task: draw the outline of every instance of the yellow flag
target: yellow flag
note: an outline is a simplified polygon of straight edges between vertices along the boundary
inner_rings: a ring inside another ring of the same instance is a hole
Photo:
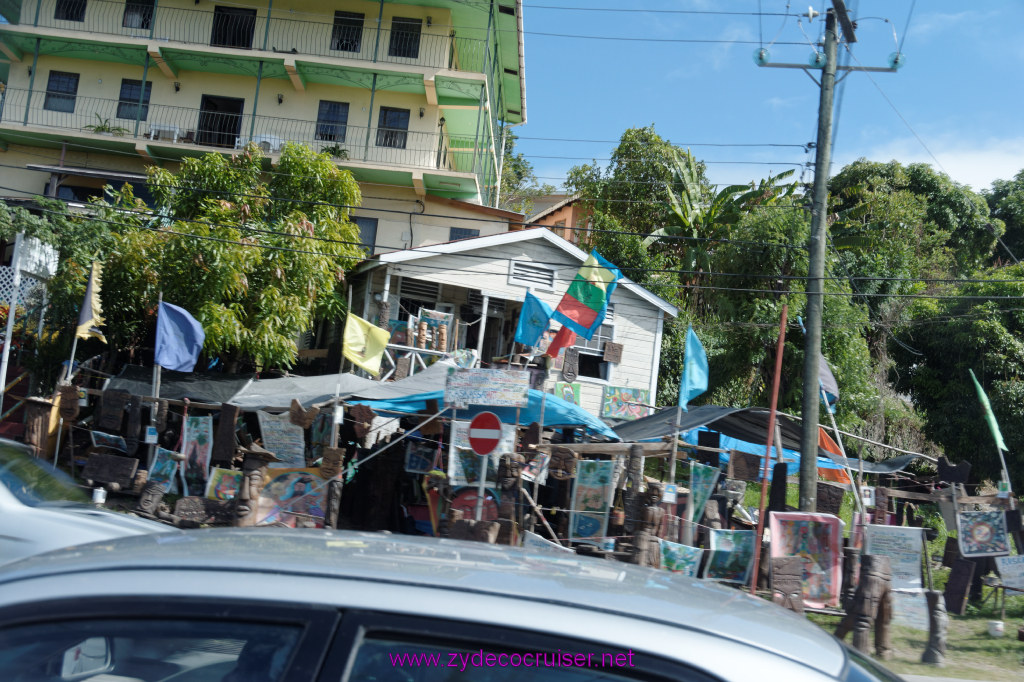
[[[354,364],[375,376],[379,374],[381,363],[385,349],[390,339],[390,333],[373,325],[369,322],[349,312],[345,327],[343,339],[343,356],[348,359]]]
[[[101,270],[101,264],[93,261],[90,277],[80,311],[76,333],[77,338],[87,339],[91,337],[99,339],[105,343],[105,337],[98,327],[103,324],[102,313],[100,302]]]

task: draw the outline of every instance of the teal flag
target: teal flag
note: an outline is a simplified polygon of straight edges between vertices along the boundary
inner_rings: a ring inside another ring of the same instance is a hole
[[[688,402],[702,394],[708,389],[709,369],[706,351],[690,325],[687,335],[684,354],[684,366],[680,383],[678,404],[686,412]]]
[[[1000,450],[1009,451],[1004,441],[999,427],[991,408],[989,400],[981,385],[976,378],[972,370],[968,369],[975,386],[980,401],[985,411],[985,417],[996,443],[997,446]]]
[[[527,292],[521,311],[515,335],[515,341],[523,345],[532,347],[537,345],[543,333],[547,331],[552,313],[552,308],[531,293]]]

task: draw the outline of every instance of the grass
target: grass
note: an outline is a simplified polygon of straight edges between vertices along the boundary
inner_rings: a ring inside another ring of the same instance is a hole
[[[1024,596],[1007,598],[1004,638],[993,638],[986,633],[988,620],[997,620],[1001,617],[990,600],[980,607],[969,606],[966,616],[950,615],[944,667],[920,663],[920,659],[927,645],[928,633],[900,626],[892,626],[893,657],[881,663],[898,674],[924,675],[996,682],[1018,681],[1024,679],[1024,642],[1017,641],[1017,627],[1024,627]],[[840,617],[818,614],[808,614],[809,619],[829,632],[834,632]],[[947,574],[949,569],[939,569]]]

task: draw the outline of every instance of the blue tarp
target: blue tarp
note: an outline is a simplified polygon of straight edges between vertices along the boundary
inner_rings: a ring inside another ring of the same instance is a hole
[[[727,450],[735,450],[750,453],[763,457],[765,453],[765,443],[753,443],[720,434],[719,448]],[[787,475],[792,476],[799,475],[800,461],[800,455],[797,451],[783,447],[783,460],[787,465]],[[826,457],[818,456],[817,461],[817,467],[821,469],[844,469],[841,465]],[[689,443],[697,443],[698,431],[714,431],[704,426],[681,434],[682,439]],[[728,463],[730,455],[726,453],[720,453],[720,463],[724,465]],[[769,449],[772,465],[776,462],[776,449],[774,446]]]
[[[519,423],[525,425],[540,421],[541,404],[544,400],[544,427],[568,427],[585,428],[593,435],[599,435],[614,441],[620,440],[615,432],[602,421],[577,405],[562,399],[554,395],[531,389],[529,393],[529,405],[520,409]],[[431,392],[379,400],[351,399],[346,402],[368,405],[375,410],[387,410],[404,413],[427,413],[427,401],[433,400],[442,406],[444,399],[444,391]],[[503,423],[516,424],[516,407],[471,406],[467,409],[460,409],[457,413],[458,419],[470,419],[478,413],[487,411],[495,413]]]

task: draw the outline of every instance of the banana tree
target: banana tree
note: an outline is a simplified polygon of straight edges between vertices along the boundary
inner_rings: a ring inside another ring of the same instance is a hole
[[[659,242],[672,245],[681,257],[681,265],[694,273],[709,271],[714,244],[730,237],[730,229],[751,207],[774,203],[790,195],[795,191],[796,183],[779,184],[794,173],[790,170],[760,181],[757,185],[729,185],[716,192],[701,183],[698,165],[691,152],[674,153],[671,169],[674,181],[665,186],[674,221],[652,232],[645,240],[647,247]]]

